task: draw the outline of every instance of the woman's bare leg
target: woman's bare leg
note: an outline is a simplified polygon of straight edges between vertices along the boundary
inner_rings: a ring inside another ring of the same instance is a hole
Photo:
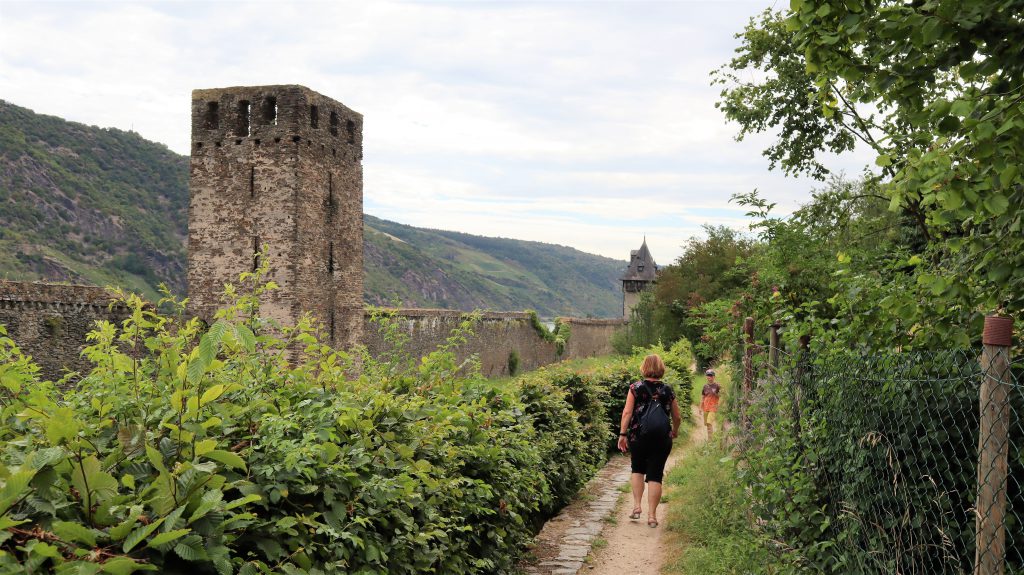
[[[634,503],[634,510],[643,508],[641,507],[645,485],[644,480],[644,474],[636,473],[631,473],[631,484]]]
[[[657,521],[657,510],[662,494],[662,482],[649,481],[648,484],[648,493],[649,511],[648,509],[649,520]]]

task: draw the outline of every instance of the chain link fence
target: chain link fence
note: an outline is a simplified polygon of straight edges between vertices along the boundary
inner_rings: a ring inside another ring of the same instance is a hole
[[[1008,362],[1008,348],[1002,348],[1002,362],[983,362],[978,349],[874,354],[848,352],[815,355],[803,350],[792,354],[771,346],[751,355],[740,399],[739,447],[755,503],[754,518],[780,551],[790,554],[805,571],[857,574],[901,574],[1024,573],[1024,451],[1024,362]]]

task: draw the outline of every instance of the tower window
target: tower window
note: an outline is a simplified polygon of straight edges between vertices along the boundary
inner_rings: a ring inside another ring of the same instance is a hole
[[[333,187],[333,173],[329,171],[328,176],[328,219],[327,217],[329,223],[333,221],[333,217],[335,206],[335,199]]]
[[[354,121],[348,120],[346,123],[347,136],[347,140],[349,144],[355,144],[355,138],[356,126]]]
[[[332,111],[330,117],[330,131],[331,135],[336,136],[339,134],[339,120],[338,116],[336,112]]]
[[[238,121],[236,135],[241,136],[249,136],[251,131],[251,108],[249,100],[241,100],[238,105]]]
[[[208,102],[206,112],[204,118],[204,127],[207,129],[217,129],[219,126],[219,102]]]
[[[250,166],[249,185],[250,193],[250,197],[255,197],[255,188],[254,184],[255,176],[255,168]]]
[[[639,265],[638,266],[638,272],[643,272],[644,268],[644,266],[645,265],[641,264]]]
[[[330,241],[329,245],[328,264],[328,273],[333,275],[334,271],[334,243]]]
[[[276,96],[266,96],[263,100],[263,120],[265,124],[273,125],[277,125],[277,115],[278,113]]]
[[[318,107],[315,105],[310,105],[310,126],[314,129],[318,129],[319,123],[319,118]]]
[[[260,263],[260,253],[259,235],[253,237],[253,254],[252,271],[255,272],[259,269]]]

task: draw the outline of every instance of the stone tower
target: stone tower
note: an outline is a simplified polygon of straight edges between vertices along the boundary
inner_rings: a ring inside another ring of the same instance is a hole
[[[255,255],[260,245],[268,248],[269,279],[281,286],[261,302],[261,315],[291,326],[305,311],[320,320],[329,341],[341,349],[359,342],[363,317],[362,116],[336,101],[298,85],[279,85],[196,90],[192,94],[192,120],[188,258],[188,284],[191,313],[208,320],[220,305],[223,286],[259,265]]]
[[[625,273],[621,278],[623,286],[623,319],[629,320],[633,307],[638,303],[641,293],[656,282],[657,267],[644,240],[639,250],[631,250],[630,262]]]

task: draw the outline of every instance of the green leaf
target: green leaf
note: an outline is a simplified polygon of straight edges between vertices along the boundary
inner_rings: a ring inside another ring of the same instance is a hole
[[[183,528],[161,533],[146,543],[148,547],[154,547],[165,544],[180,538],[190,533],[192,529],[188,528]]]
[[[1012,274],[1014,267],[1011,262],[1001,261],[1000,262],[994,263],[989,267],[987,275],[989,280],[993,281],[994,283],[1001,284]]]
[[[1019,174],[1019,167],[1015,164],[1010,164],[1000,172],[999,177],[1001,186],[1005,188],[1015,183],[1016,179]]]
[[[157,567],[151,564],[137,562],[133,559],[122,557],[118,557],[106,562],[102,564],[102,572],[114,575],[129,575],[137,571],[158,571]]]
[[[74,438],[78,433],[80,429],[80,425],[75,416],[74,412],[69,408],[57,408],[46,424],[46,436],[48,441],[52,444],[58,444],[66,440]]]
[[[3,515],[5,516],[0,517],[0,530],[5,530],[15,526],[30,522],[30,519],[16,520],[7,515]]]
[[[256,338],[252,330],[243,324],[235,325],[235,331],[237,339],[240,341],[243,347],[247,352],[251,352],[255,351]]]
[[[30,469],[23,469],[7,477],[4,485],[0,492],[0,513],[6,513],[11,506],[21,498],[24,493],[28,490],[30,482],[36,474],[36,470]]]
[[[141,515],[141,509],[135,508],[125,520],[110,529],[109,534],[111,540],[118,541],[126,537],[131,531],[137,522],[137,518]]]
[[[160,519],[149,524],[138,528],[129,535],[125,540],[122,549],[124,553],[128,553],[136,546],[157,529],[163,522],[165,518],[160,518]]]
[[[950,109],[951,113],[962,118],[970,115],[974,108],[974,102],[967,100],[956,100],[952,105]]]
[[[893,165],[890,156],[885,154],[882,154],[877,157],[875,161],[876,165],[883,167],[889,166]]]
[[[996,215],[1001,215],[1006,212],[1009,206],[1009,201],[1005,196],[1000,193],[990,193],[985,197],[984,204],[987,209],[992,213]]]
[[[83,508],[88,515],[92,512],[87,506],[94,505],[115,495],[119,484],[116,478],[102,470],[99,460],[94,456],[90,456],[77,463],[72,463],[71,483],[80,494]]]
[[[52,525],[51,529],[62,541],[82,543],[90,547],[96,547],[96,533],[91,529],[77,523],[62,521],[55,521]]]
[[[196,561],[207,560],[207,555],[203,543],[203,539],[199,536],[194,534],[186,537],[179,541],[174,548],[175,553],[180,557],[188,561]]]
[[[243,472],[246,468],[244,460],[238,455],[232,452],[223,450],[213,450],[203,455],[204,457],[221,463],[231,468],[243,470]]]
[[[217,384],[205,391],[202,396],[199,403],[200,407],[214,401],[222,395],[225,389],[225,385]]]
[[[243,497],[230,502],[225,506],[225,510],[229,510],[250,503],[260,501],[263,499],[259,494],[250,494]]]
[[[163,472],[167,471],[163,461],[163,455],[158,450],[151,446],[147,445],[146,450],[147,456],[150,462],[158,471]]]

